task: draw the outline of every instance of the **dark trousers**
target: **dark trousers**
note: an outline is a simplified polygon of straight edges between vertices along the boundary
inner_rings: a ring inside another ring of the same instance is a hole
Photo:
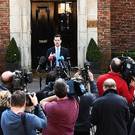
[[[74,131],[74,135],[90,135],[90,131],[79,131],[81,132],[77,131]]]

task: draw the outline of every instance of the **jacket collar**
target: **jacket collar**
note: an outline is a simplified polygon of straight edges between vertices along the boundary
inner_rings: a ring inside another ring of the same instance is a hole
[[[103,93],[103,96],[109,93],[111,93],[118,94],[117,90],[111,89],[107,90]]]
[[[119,76],[121,77],[123,76],[119,73],[113,72],[114,71],[109,71],[108,73],[115,76]]]

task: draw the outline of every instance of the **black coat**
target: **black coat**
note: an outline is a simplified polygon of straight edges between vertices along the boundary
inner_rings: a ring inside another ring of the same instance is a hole
[[[67,59],[70,55],[69,54],[69,50],[67,48],[61,47],[60,50],[60,56],[63,56],[64,57],[64,61],[67,61]],[[46,59],[48,64],[48,66],[50,62],[49,62],[48,58],[51,53],[53,53],[51,54],[55,53],[55,47],[52,47],[47,50]],[[55,67],[56,63],[56,59],[54,58],[52,62],[52,66]]]
[[[80,96],[79,109],[79,114],[76,122],[75,129],[75,133],[74,135],[82,133],[82,135],[85,135],[86,131],[88,134],[90,131],[91,126],[90,123],[90,113],[93,101],[98,97],[96,96],[98,93],[96,85],[94,81],[90,81],[90,88],[91,92],[86,92],[84,95]]]
[[[102,97],[99,98],[94,102],[91,114],[91,120],[92,124],[97,126],[96,135],[127,135],[127,125],[129,118],[129,108],[127,102],[122,96],[118,95],[116,90],[107,90]]]

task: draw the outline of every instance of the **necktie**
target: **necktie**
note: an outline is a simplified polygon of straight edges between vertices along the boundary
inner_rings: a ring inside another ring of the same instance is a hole
[[[59,60],[58,62],[60,55],[60,48],[57,47],[56,50],[56,66],[59,66]]]

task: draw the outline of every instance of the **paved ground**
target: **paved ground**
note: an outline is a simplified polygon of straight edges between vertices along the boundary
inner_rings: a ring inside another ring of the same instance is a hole
[[[30,92],[34,92],[38,91],[45,86],[45,79],[43,77],[43,79],[40,84],[40,78],[36,77],[37,78],[33,78],[33,82],[28,84],[27,86],[27,90]]]

